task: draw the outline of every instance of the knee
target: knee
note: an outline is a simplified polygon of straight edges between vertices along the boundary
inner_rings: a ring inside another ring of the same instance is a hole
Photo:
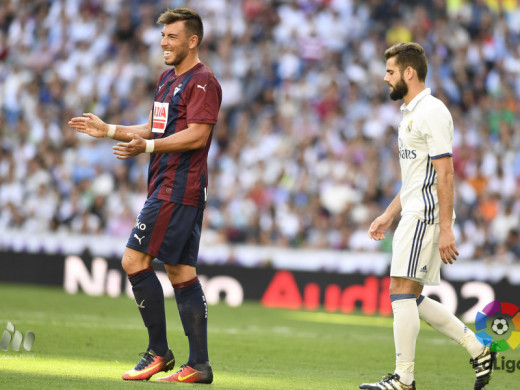
[[[127,275],[141,271],[149,267],[151,262],[146,256],[140,257],[136,257],[125,254],[122,258],[121,263],[122,267],[127,274]]]
[[[397,294],[414,294],[417,298],[421,294],[423,287],[422,285],[415,281],[401,278],[391,278],[390,286],[389,287],[389,291],[390,295]]]
[[[127,274],[128,274],[132,273],[133,265],[133,264],[131,260],[124,256],[122,257],[121,263],[122,267]]]
[[[165,264],[165,268],[169,279],[172,284],[176,284],[186,282],[195,278],[197,275],[195,267],[185,265],[181,265],[173,266]]]
[[[389,294],[391,295],[395,294],[400,293],[400,286],[399,279],[393,278],[393,276],[390,280],[389,290]]]
[[[180,274],[179,270],[177,268],[173,267],[165,267],[166,272],[168,277],[170,280],[171,281],[178,278]]]

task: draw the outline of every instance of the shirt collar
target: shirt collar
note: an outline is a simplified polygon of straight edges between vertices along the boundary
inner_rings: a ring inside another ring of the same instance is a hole
[[[407,104],[403,103],[400,108],[401,111],[405,111],[412,112],[420,100],[422,100],[425,96],[430,95],[431,95],[431,90],[430,88],[426,88],[417,95]]]

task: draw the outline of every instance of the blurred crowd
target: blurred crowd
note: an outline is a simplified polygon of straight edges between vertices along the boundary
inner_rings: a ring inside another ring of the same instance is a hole
[[[401,115],[399,104],[388,99],[383,50],[400,41],[418,41],[426,50],[429,60],[428,87],[449,106],[455,125],[454,151],[456,206],[456,237],[461,258],[511,263],[520,259],[520,133],[517,129],[520,95],[520,5],[517,0],[210,0],[2,0],[0,7],[0,229],[17,229],[28,233],[57,232],[127,236],[146,197],[147,154],[121,162],[112,155],[113,140],[91,138],[68,127],[68,119],[91,111],[110,124],[142,124],[148,120],[158,76],[165,70],[160,45],[162,26],[156,25],[157,16],[167,8],[191,7],[202,15],[206,31],[199,57],[213,69],[223,88],[222,107],[209,158],[210,182],[202,245],[226,242],[310,248],[330,248],[357,251],[389,251],[391,232],[383,243],[369,240],[366,232],[372,220],[390,203],[400,186],[396,131]]]

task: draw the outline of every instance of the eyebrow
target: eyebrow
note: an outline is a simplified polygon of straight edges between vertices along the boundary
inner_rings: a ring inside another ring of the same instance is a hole
[[[178,35],[179,34],[170,33],[166,35],[169,37],[177,37]],[[161,32],[161,36],[165,36],[164,32]]]

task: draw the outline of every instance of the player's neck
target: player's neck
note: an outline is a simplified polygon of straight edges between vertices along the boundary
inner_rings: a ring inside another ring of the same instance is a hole
[[[182,74],[188,71],[200,62],[198,55],[193,55],[195,56],[190,56],[186,57],[186,59],[179,64],[174,66],[175,72],[177,76]]]
[[[403,97],[403,101],[405,104],[409,104],[415,97],[423,91],[426,87],[424,83],[418,83],[409,85],[408,86],[408,93]]]

